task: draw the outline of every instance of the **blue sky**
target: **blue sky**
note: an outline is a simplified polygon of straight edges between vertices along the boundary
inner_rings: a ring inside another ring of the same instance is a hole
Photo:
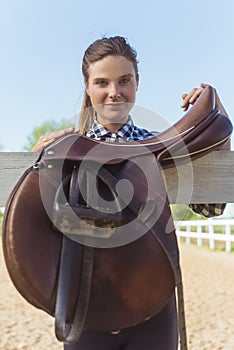
[[[147,0],[139,2],[118,0],[113,2],[104,0],[87,2],[81,1],[40,0],[36,1],[22,0],[0,0],[0,38],[1,46],[0,65],[1,69],[0,90],[0,112],[1,124],[0,143],[5,151],[21,151],[33,129],[47,120],[53,119],[57,121],[68,118],[79,111],[82,100],[84,87],[81,72],[81,60],[86,47],[93,41],[102,36],[123,35],[138,52],[140,79],[140,85],[137,97],[137,105],[152,110],[162,116],[171,124],[183,115],[180,105],[182,93],[187,92],[202,82],[209,83],[216,87],[225,106],[231,117],[234,116],[234,42],[233,38],[234,30],[234,0],[214,1],[210,0],[184,1],[167,1]],[[157,118],[151,118],[149,128],[157,131]],[[143,125],[146,121],[147,113],[140,118]]]

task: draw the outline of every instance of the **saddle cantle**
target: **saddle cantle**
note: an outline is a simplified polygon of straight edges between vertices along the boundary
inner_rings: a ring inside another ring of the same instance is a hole
[[[5,209],[3,225],[3,248],[6,265],[14,285],[27,301],[55,317],[56,333],[59,340],[66,342],[76,342],[83,329],[107,330],[119,329],[135,325],[153,316],[165,306],[174,292],[176,285],[181,292],[182,284],[180,272],[178,247],[165,186],[161,173],[161,167],[173,166],[202,155],[224,144],[229,138],[232,131],[232,125],[229,119],[214,109],[214,92],[212,88],[207,87],[189,112],[172,127],[149,140],[136,142],[116,144],[99,142],[77,134],[71,134],[53,142],[42,150],[36,163],[25,172],[12,191]]]

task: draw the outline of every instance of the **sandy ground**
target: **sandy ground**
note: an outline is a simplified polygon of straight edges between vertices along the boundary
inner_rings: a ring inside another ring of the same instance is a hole
[[[194,350],[234,350],[234,254],[230,254],[221,252],[214,252],[181,244],[181,257],[184,282],[187,326],[189,349]],[[2,255],[2,251],[0,248],[0,278],[1,282],[0,295],[0,350],[13,350],[20,349],[29,350],[62,349],[62,345],[57,341],[54,335],[54,322],[53,318],[36,309],[25,301],[18,293],[13,286],[7,274]]]

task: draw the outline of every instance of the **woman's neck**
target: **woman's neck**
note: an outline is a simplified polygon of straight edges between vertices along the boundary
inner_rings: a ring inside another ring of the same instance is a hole
[[[109,123],[111,124],[102,124],[106,129],[112,133],[113,133],[120,129],[124,124],[118,123],[113,123],[115,124]]]
[[[128,116],[124,116],[126,117],[116,119],[116,121],[109,120],[107,119],[101,118],[98,116],[96,116],[96,118],[97,122],[101,124],[104,127],[110,132],[113,133],[120,129],[120,128],[128,122],[130,117]]]

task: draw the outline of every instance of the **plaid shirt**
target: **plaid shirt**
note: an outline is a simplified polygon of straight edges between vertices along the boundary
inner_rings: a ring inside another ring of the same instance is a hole
[[[107,142],[118,142],[144,140],[154,136],[158,134],[158,133],[154,131],[150,132],[145,129],[140,128],[135,126],[131,118],[129,118],[128,122],[121,127],[116,132],[112,133],[109,131],[95,119],[91,129],[87,132],[86,136],[97,140],[101,140]],[[189,206],[193,211],[206,217],[211,217],[218,216],[222,214],[227,204],[189,204]]]
[[[109,131],[95,119],[93,124],[91,128],[87,133],[86,136],[97,140],[101,140],[107,142],[114,142],[135,141],[144,140],[154,136],[157,135],[157,132],[150,132],[145,129],[140,128],[134,125],[134,124],[131,118],[129,118],[128,122],[121,127],[116,132],[112,133]]]

